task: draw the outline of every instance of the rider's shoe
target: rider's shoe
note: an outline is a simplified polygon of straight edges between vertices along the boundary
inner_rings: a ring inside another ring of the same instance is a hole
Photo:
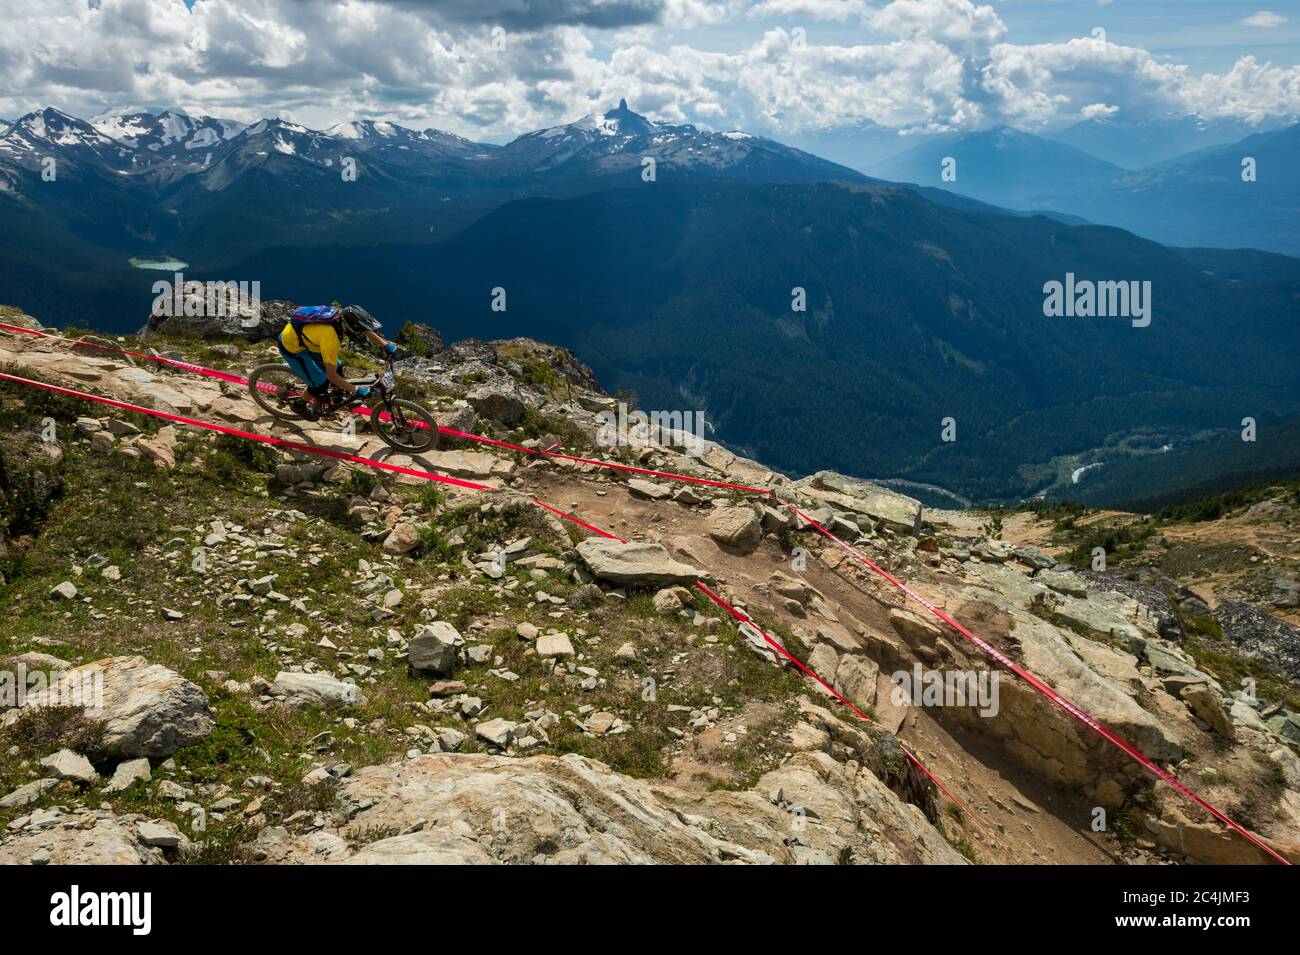
[[[312,421],[318,421],[321,415],[321,408],[316,402],[303,398],[299,398],[292,402],[292,407],[297,414],[306,419]]]

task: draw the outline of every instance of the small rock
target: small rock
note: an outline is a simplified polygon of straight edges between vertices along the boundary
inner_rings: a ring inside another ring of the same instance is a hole
[[[140,758],[124,761],[118,764],[110,781],[105,788],[105,792],[119,792],[124,791],[141,782],[148,782],[152,777],[148,758]]]
[[[514,738],[515,724],[501,718],[496,718],[477,725],[475,731],[477,736],[494,745],[505,748]]]
[[[603,736],[612,728],[617,719],[615,714],[605,711],[601,711],[593,714],[587,721],[587,727],[589,731],[598,736]]]
[[[176,848],[186,841],[185,838],[174,824],[164,821],[151,822],[142,820],[137,826],[137,832],[141,841],[147,845],[162,848]]]
[[[382,548],[386,553],[395,554],[406,554],[417,546],[420,541],[419,533],[415,526],[409,523],[401,522],[396,525],[385,539]]]
[[[40,765],[48,770],[55,776],[61,779],[68,779],[84,785],[93,784],[99,776],[87,758],[73,751],[65,748],[40,760]]]
[[[413,671],[429,672],[442,676],[448,676],[454,671],[457,661],[457,648],[464,640],[452,625],[444,621],[437,622],[419,625],[415,636],[410,641],[408,647],[408,665]]]
[[[568,635],[563,632],[559,633],[542,635],[537,639],[536,650],[538,656],[543,658],[564,657],[571,657],[575,655],[575,650]]]

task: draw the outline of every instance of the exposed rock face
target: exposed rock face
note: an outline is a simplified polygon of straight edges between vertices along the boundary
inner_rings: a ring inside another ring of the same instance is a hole
[[[408,321],[401,330],[396,340],[406,347],[414,354],[423,357],[441,352],[444,347],[444,341],[440,332],[426,324]]]
[[[690,585],[703,576],[703,572],[673,559],[662,545],[642,542],[631,542],[627,544],[604,538],[590,537],[577,546],[578,555],[597,578],[619,584],[666,585],[675,584]]]
[[[1156,761],[1178,760],[1184,752],[1172,713],[1150,711],[1138,703],[1136,687],[1141,685],[1137,655],[1053,624],[1042,618],[1049,615],[1085,632],[1130,640],[1135,647],[1162,648],[1171,655],[1176,648],[1157,638],[1158,624],[1146,607],[1119,593],[1090,593],[1087,600],[1064,595],[1009,567],[987,563],[970,566],[982,586],[959,588],[942,600],[955,607],[983,604],[998,608],[1008,619],[998,627],[1007,634],[1024,666]],[[945,707],[941,715],[962,721],[997,739],[1016,760],[1053,783],[1083,790],[1104,805],[1117,806],[1141,771],[1104,740],[1061,712],[1055,705],[1012,674],[998,674],[999,702],[997,713],[981,717],[975,708]],[[890,616],[903,645],[926,662],[956,658],[976,669],[994,666],[959,635],[940,628],[931,618],[897,610]]]
[[[906,804],[869,771],[846,767],[823,753],[802,753],[766,776],[750,792],[689,793],[668,786],[650,785],[613,772],[601,763],[577,755],[513,758],[468,754],[436,754],[389,765],[366,767],[342,782],[337,799],[348,820],[339,831],[296,837],[281,829],[264,830],[255,846],[268,862],[446,862],[458,864],[503,863],[843,863],[964,862],[914,806]],[[349,848],[344,836],[357,829],[406,831],[415,825],[422,830],[377,841],[358,851]]]
[[[1275,860],[1238,834],[1216,823],[1189,820],[1179,806],[1169,811],[1167,818],[1144,817],[1143,823],[1145,830],[1157,843],[1198,863],[1212,865],[1249,865],[1274,864]],[[1272,842],[1273,847],[1294,864],[1300,860],[1300,844],[1280,844]]]
[[[119,656],[100,660],[61,672],[57,684],[28,698],[28,705],[60,704],[61,688],[92,687],[102,683],[102,708],[86,706],[87,716],[104,721],[105,731],[99,751],[91,755],[124,758],[169,756],[178,749],[202,739],[214,728],[207,697],[199,687],[163,666],[149,663],[139,656]],[[4,716],[7,724],[18,717],[17,710],[12,710]]]
[[[48,824],[25,830],[0,842],[0,865],[28,865],[38,859],[47,864],[62,865],[135,865],[162,862],[162,852],[147,845],[140,837],[134,821],[107,813],[64,815],[56,811],[48,818]]]
[[[203,338],[235,337],[253,341],[272,339],[278,336],[297,305],[290,302],[273,300],[261,302],[257,309],[227,309],[228,314],[224,316],[211,315],[197,316],[174,315],[170,316],[150,315],[141,331],[142,335],[163,334]]]
[[[835,504],[848,512],[864,515],[873,523],[902,533],[917,534],[921,529],[922,506],[919,501],[880,486],[844,476],[832,471],[820,471],[795,483],[795,487],[815,498]]]

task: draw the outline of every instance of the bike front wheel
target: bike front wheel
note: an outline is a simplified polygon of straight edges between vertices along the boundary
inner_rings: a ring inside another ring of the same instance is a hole
[[[416,403],[402,399],[378,403],[373,410],[370,421],[372,429],[383,441],[396,450],[408,453],[418,453],[437,449],[439,441],[439,433],[437,423],[428,411]]]

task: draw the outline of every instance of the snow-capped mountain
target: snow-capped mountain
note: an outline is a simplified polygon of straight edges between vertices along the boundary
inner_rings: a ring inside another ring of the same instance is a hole
[[[357,148],[349,141],[281,119],[264,119],[242,129],[229,142],[229,149],[220,162],[198,175],[204,188],[211,191],[223,188],[251,169],[263,169],[274,175],[289,176],[298,171],[330,171],[333,177],[343,169],[343,159],[357,159]]]
[[[637,172],[646,157],[653,157],[671,177],[787,182],[863,178],[852,170],[770,140],[740,132],[710,132],[691,125],[657,124],[630,110],[624,99],[616,108],[566,124],[522,135],[504,147],[484,144],[436,129],[414,130],[389,122],[362,120],[343,123],[322,132],[280,119],[265,119],[248,126],[215,117],[193,117],[173,109],[157,113],[138,110],[101,116],[88,123],[51,107],[22,117],[0,135],[0,157],[34,171],[43,156],[52,155],[95,167],[100,171],[165,184],[199,173],[207,190],[222,188],[245,170],[269,164],[285,169],[286,156],[325,169],[339,170],[342,159],[365,157],[367,167],[394,175],[434,173],[437,180],[449,183],[509,184],[511,189],[537,178],[582,182]]]
[[[641,166],[647,156],[666,167],[664,174],[755,181],[862,180],[862,176],[854,171],[768,139],[738,131],[712,132],[690,125],[657,124],[631,110],[623,99],[616,108],[566,124],[526,134],[505,145],[494,157],[494,163],[510,174],[603,175]]]
[[[173,181],[193,172],[208,168],[223,157],[232,147],[232,141],[244,127],[238,122],[205,116],[193,117],[181,112],[168,110],[160,113],[137,111],[96,117],[90,121],[98,131],[131,150],[127,171],[163,182]]]
[[[230,142],[245,128],[243,124],[234,121],[205,116],[193,117],[183,113],[169,110],[156,114],[142,111],[95,118],[92,123],[101,133],[135,150],[133,169],[155,168],[168,163],[188,169],[208,167],[228,151]]]
[[[161,113],[138,112],[97,118],[91,122],[102,133],[134,148],[159,154],[212,148],[220,143],[234,138],[246,125],[234,121],[205,116],[195,118],[181,112],[165,111]]]
[[[330,135],[354,144],[359,148],[399,165],[417,165],[429,159],[478,161],[487,160],[498,147],[480,143],[443,131],[431,128],[419,131],[384,121],[361,120],[337,124],[327,130]]]
[[[103,167],[119,172],[129,165],[132,149],[103,134],[89,123],[50,107],[18,117],[0,136],[0,159],[7,159],[26,169],[35,170],[40,168],[43,159],[50,156],[71,161],[75,164]]]
[[[19,118],[0,131],[0,158],[6,158],[27,169],[36,170],[45,156],[72,162],[74,166],[120,175],[147,174],[164,182],[212,164],[223,155],[243,127],[232,121],[207,117],[193,118],[181,113],[169,111],[157,114],[141,112],[101,116],[87,122],[49,106]]]

